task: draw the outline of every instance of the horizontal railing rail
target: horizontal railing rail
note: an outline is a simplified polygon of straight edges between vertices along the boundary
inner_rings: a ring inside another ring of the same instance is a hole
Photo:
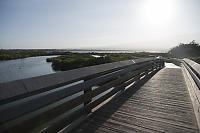
[[[198,128],[199,126],[199,132],[200,130],[200,75],[199,77],[200,73],[200,64],[197,63],[189,59],[183,59],[182,62],[183,66],[182,66],[186,82],[186,83],[188,87],[189,92],[193,107],[194,112],[196,117]]]
[[[149,74],[151,72],[160,69],[165,65],[163,59],[159,59],[151,58],[152,59],[131,60],[105,64],[88,67],[47,75],[26,79],[14,81],[9,82],[0,84],[0,132],[21,132],[19,131],[28,132],[32,131],[51,132],[55,132],[59,131],[69,125],[73,122],[83,116],[87,115],[92,112],[90,111],[106,100],[117,93],[125,90],[127,86],[138,80],[142,77]]]
[[[63,86],[80,80],[85,80],[100,76],[101,75],[125,68],[136,63],[138,64],[141,63],[149,61],[154,60],[153,58],[148,58],[144,59],[140,59],[124,61],[117,62],[87,67],[71,70],[63,72],[58,72],[53,74],[49,74],[41,76],[35,77],[19,80],[12,81],[4,83],[0,83],[0,104],[16,100],[25,97],[37,94]]]
[[[182,61],[185,66],[189,72],[195,82],[199,89],[200,91],[200,64],[197,63],[189,59],[185,59],[187,58],[183,59],[183,61]]]

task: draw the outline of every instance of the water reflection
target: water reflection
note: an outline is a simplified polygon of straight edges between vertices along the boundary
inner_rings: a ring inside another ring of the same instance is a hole
[[[38,57],[32,57],[28,58],[20,59],[5,61],[0,61],[0,82],[4,82],[21,79],[38,76],[52,73],[56,72],[52,69],[51,64],[52,63],[46,62],[46,59],[52,57],[57,57],[55,56],[40,56]]]

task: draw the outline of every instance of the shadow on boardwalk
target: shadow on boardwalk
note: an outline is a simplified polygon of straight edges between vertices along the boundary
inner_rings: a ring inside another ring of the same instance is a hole
[[[111,101],[104,105],[99,109],[92,114],[91,114],[89,118],[84,121],[78,126],[77,125],[76,129],[71,131],[72,132],[85,132],[83,133],[90,132],[120,132],[120,124],[119,125],[115,125],[109,126],[104,124],[111,116],[112,115],[127,101],[128,101],[130,97],[132,97],[134,93],[135,93],[149,80],[158,72],[161,70],[156,70],[143,78],[143,79],[137,82],[128,88],[128,89],[118,96],[112,99]],[[109,108],[111,109],[102,116],[101,111],[105,112],[104,108]],[[120,100],[116,100],[119,99],[120,97]],[[131,131],[133,131],[132,128]]]

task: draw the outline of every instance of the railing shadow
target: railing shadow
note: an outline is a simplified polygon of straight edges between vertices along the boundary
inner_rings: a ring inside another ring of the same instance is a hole
[[[106,121],[110,118],[112,114],[116,112],[129,98],[134,94],[149,80],[158,72],[162,69],[157,69],[159,70],[156,70],[147,75],[143,78],[135,83],[131,86],[125,91],[121,94],[119,96],[115,97],[112,99],[107,103],[97,110],[90,115],[86,120],[82,122],[76,127],[71,131],[69,132],[94,132]],[[95,115],[98,114],[106,108],[109,108],[109,106],[113,106],[111,107],[113,108],[106,112],[105,116],[104,114],[100,121],[98,119],[98,124],[92,124],[92,122],[96,122],[95,119]],[[120,100],[116,100],[119,98],[121,99]],[[112,105],[114,102],[114,106]],[[124,97],[122,98],[119,97]],[[117,105],[116,103],[117,101]],[[90,125],[91,124],[93,125]]]

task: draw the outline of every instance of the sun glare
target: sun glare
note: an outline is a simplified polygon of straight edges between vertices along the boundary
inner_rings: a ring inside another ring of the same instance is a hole
[[[152,26],[161,27],[166,26],[170,23],[174,16],[173,13],[174,15],[175,8],[175,4],[174,0],[143,0],[142,4],[141,5],[141,9],[140,7],[141,13],[142,21],[145,21],[143,22]]]

